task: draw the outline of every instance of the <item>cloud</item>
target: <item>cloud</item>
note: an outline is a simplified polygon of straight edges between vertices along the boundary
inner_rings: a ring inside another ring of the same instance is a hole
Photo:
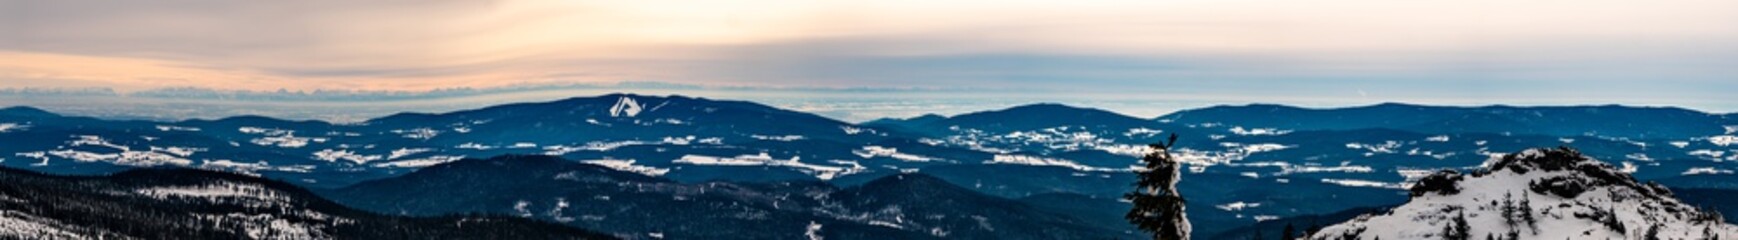
[[[1057,94],[1147,95],[1156,92],[1179,97],[1254,101],[1258,99],[1342,99],[1359,88],[1378,100],[1564,99],[1593,94],[1585,100],[1632,99],[1666,102],[1737,100],[1718,90],[1738,88],[1728,77],[1738,73],[1738,29],[1728,26],[1738,2],[1687,0],[1642,3],[1630,1],[1517,2],[1488,0],[1441,2],[1353,0],[1309,1],[1096,1],[1061,3],[1050,1],[669,1],[499,0],[275,1],[157,0],[148,1],[0,0],[0,60],[0,87],[103,86],[126,90],[179,86],[265,90],[333,88],[387,90],[421,90],[457,86],[482,87],[541,82],[661,81],[726,85],[868,87],[933,86],[1038,89]]]

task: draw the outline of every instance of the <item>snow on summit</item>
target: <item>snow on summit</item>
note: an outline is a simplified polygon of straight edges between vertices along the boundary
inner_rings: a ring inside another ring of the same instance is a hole
[[[642,110],[642,106],[630,97],[623,96],[608,110],[611,117],[633,117],[638,115]]]
[[[1709,239],[1738,236],[1738,227],[1723,222],[1717,213],[1701,211],[1674,198],[1671,191],[1657,184],[1643,184],[1611,165],[1590,159],[1571,149],[1536,149],[1494,158],[1487,164],[1491,168],[1466,174],[1444,171],[1425,177],[1410,187],[1412,199],[1407,203],[1382,213],[1367,214],[1346,222],[1326,227],[1309,239],[1523,239]]]

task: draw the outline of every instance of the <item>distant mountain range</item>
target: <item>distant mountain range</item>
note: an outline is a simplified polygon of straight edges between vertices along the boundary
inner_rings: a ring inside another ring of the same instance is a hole
[[[887,177],[919,174],[976,192],[1042,209],[1066,209],[1057,199],[1071,199],[1098,210],[1062,213],[1075,220],[1103,225],[1122,221],[1116,210],[1127,206],[1115,200],[1134,179],[1129,172],[1146,144],[1173,133],[1183,136],[1176,152],[1189,166],[1180,187],[1190,201],[1197,234],[1206,236],[1264,221],[1402,204],[1408,184],[1439,170],[1469,170],[1502,153],[1559,145],[1572,146],[1640,179],[1710,190],[1738,189],[1713,178],[1729,178],[1738,168],[1738,116],[1678,109],[1613,106],[1538,107],[1446,107],[1391,104],[1335,109],[1311,109],[1272,105],[1218,106],[1147,118],[1055,104],[1038,104],[952,116],[932,115],[854,123],[748,102],[685,97],[616,94],[538,103],[513,104],[440,114],[404,113],[351,124],[283,120],[252,116],[170,122],[109,120],[61,115],[22,106],[0,110],[0,165],[58,174],[105,174],[143,167],[171,166],[225,171],[276,179],[311,188],[338,191],[415,176],[431,166],[506,155],[544,155],[627,173],[684,187],[724,182],[744,186],[791,184],[813,185],[836,197]],[[334,194],[342,202],[358,201],[363,209],[420,215],[474,211],[508,213],[519,199],[541,207],[558,197],[578,202],[581,195],[547,192],[530,197],[506,196],[474,203],[423,205],[415,209],[393,209]],[[650,234],[653,230],[615,227],[569,223],[614,233]],[[868,221],[816,222],[828,230],[868,226]],[[791,214],[791,223],[806,226],[816,213]],[[929,222],[923,224],[960,229],[953,223]],[[958,229],[958,234],[1000,235]],[[776,234],[790,233],[788,226],[779,225]]]
[[[989,239],[1088,239],[1131,238],[1136,236],[1010,200],[978,193],[923,174],[902,174],[883,177],[855,187],[840,188],[821,182],[742,183],[712,182],[687,184],[544,156],[505,156],[496,158],[468,160],[434,166],[403,176],[366,182],[332,191],[326,194],[348,205],[383,212],[417,215],[437,215],[478,212],[529,217],[614,233],[627,238],[724,239],[798,239],[815,236],[831,239],[915,239],[940,238]]]

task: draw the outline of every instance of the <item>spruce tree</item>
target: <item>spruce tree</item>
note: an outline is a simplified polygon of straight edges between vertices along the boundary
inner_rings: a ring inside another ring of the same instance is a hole
[[[1168,141],[1148,145],[1151,150],[1142,160],[1146,167],[1139,172],[1135,190],[1123,196],[1134,205],[1124,217],[1140,229],[1151,233],[1155,240],[1189,240],[1191,226],[1185,214],[1185,201],[1176,188],[1176,184],[1180,179],[1180,164],[1169,153],[1169,149],[1176,144],[1177,135],[1171,134]]]
[[[1536,235],[1539,230],[1536,224],[1536,220],[1534,216],[1534,210],[1531,206],[1530,199],[1530,194],[1523,192],[1523,198],[1519,205],[1522,220],[1527,224],[1530,230]]]
[[[1505,220],[1505,224],[1511,228],[1518,226],[1518,223],[1516,217],[1517,209],[1510,193],[1505,193],[1503,201],[1501,206],[1502,216]]]

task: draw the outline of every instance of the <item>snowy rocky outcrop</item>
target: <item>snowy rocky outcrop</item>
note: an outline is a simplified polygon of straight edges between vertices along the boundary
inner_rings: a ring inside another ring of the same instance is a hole
[[[1312,239],[1717,239],[1738,237],[1738,227],[1721,221],[1718,213],[1699,210],[1674,198],[1671,191],[1655,183],[1641,183],[1611,165],[1585,157],[1572,148],[1535,149],[1493,158],[1485,164],[1486,169],[1468,173],[1442,171],[1424,178],[1411,185],[1411,201],[1383,213],[1371,214],[1325,228],[1308,237]]]

